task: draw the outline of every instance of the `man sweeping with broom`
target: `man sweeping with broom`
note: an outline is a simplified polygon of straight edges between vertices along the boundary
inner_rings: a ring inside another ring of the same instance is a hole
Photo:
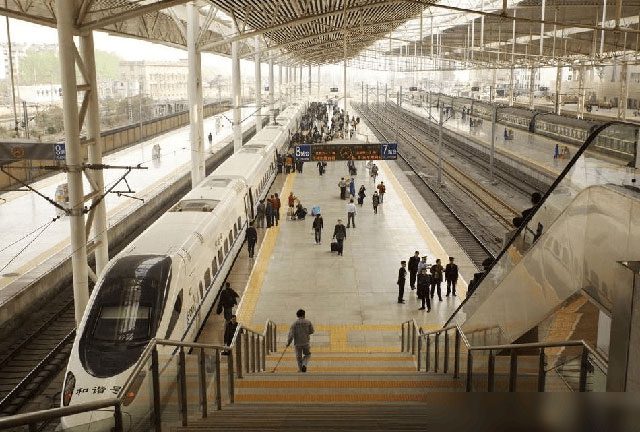
[[[294,344],[299,371],[303,373],[307,371],[307,365],[311,355],[310,348],[310,336],[315,332],[312,323],[305,318],[305,312],[303,309],[299,309],[296,314],[297,319],[291,326],[288,336],[287,347],[294,341]]]

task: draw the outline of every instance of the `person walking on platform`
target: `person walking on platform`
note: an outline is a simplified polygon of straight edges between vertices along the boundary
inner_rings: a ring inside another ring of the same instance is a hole
[[[340,190],[340,199],[345,199],[346,197],[346,193],[347,183],[343,176],[339,182],[338,181],[338,186]]]
[[[418,265],[420,261],[419,251],[415,251],[414,256],[410,257],[408,264],[408,268],[410,275],[410,286],[411,290],[415,290],[416,277],[418,273]]]
[[[353,228],[356,228],[355,219],[356,211],[356,207],[352,198],[350,201],[347,205],[346,207],[348,219],[347,228],[350,228],[352,223],[353,224]]]
[[[266,215],[267,228],[271,228],[273,226],[274,216],[273,211],[274,213],[272,202],[269,200],[267,200],[265,208],[265,217]]]
[[[458,271],[458,266],[454,262],[454,257],[449,257],[449,263],[445,267],[444,273],[447,284],[447,292],[446,296],[450,296],[451,290],[453,296],[456,296],[456,286],[459,274]]]
[[[429,293],[430,277],[425,268],[423,267],[420,271],[417,276],[417,296],[421,301],[421,306],[418,310],[424,310],[426,305],[427,312],[430,312],[431,308],[430,296]]]
[[[211,146],[212,142],[213,137],[211,131],[208,135],[208,141]]]
[[[246,237],[249,257],[252,258],[254,257],[255,244],[256,244],[258,238],[257,236],[257,232],[253,222],[251,222],[247,228],[246,231]]]
[[[321,244],[321,232],[323,228],[323,218],[322,218],[320,213],[319,213],[315,215],[315,218],[312,225],[314,231],[315,237],[315,243],[317,244]]]
[[[261,199],[257,207],[256,212],[256,224],[258,228],[264,228],[266,212],[266,207],[264,201],[264,199]]]
[[[382,204],[384,200],[384,195],[386,192],[386,186],[383,184],[385,183],[381,181],[377,186],[377,189],[379,193],[380,197],[380,203]]]
[[[397,302],[401,304],[405,303],[403,298],[404,294],[404,290],[406,278],[406,261],[402,260],[401,263],[401,267],[399,268],[398,275],[397,286],[398,284],[398,297]]]
[[[435,264],[431,267],[431,288],[430,297],[433,298],[436,290],[438,295],[439,301],[442,301],[441,290],[441,285],[443,278],[443,268],[441,264],[441,260],[437,259]]]
[[[318,161],[317,164],[318,169],[319,173],[320,177],[321,176],[324,174],[325,170],[326,162],[320,161]]]
[[[333,238],[335,238],[338,244],[338,255],[342,256],[343,254],[344,239],[345,239],[347,235],[346,233],[346,229],[341,219],[338,219],[337,223],[334,228]]]
[[[366,196],[366,192],[365,194],[366,189],[364,185],[361,185],[361,186],[358,192],[358,203],[361,207],[363,205],[364,199]]]
[[[272,203],[274,215],[274,218],[275,226],[278,226],[280,217],[281,200],[280,199],[278,193],[275,193],[272,199]]]
[[[223,339],[224,341],[224,345],[228,347],[233,343],[233,337],[235,334],[238,325],[235,314],[232,314],[230,320],[226,321]],[[231,352],[228,350],[223,350],[222,355],[228,356]]]
[[[220,297],[217,312],[219,314],[224,311],[224,320],[229,321],[233,314],[233,307],[238,304],[237,300],[239,296],[230,286],[230,282],[225,282],[224,289],[220,293]]]
[[[374,162],[370,170],[370,174],[373,179],[374,185],[377,177],[379,168],[378,167]]]
[[[372,197],[372,202],[373,206],[374,214],[378,214],[377,213],[378,206],[380,202],[380,198],[378,192],[376,191],[374,191],[374,193]]]
[[[310,345],[310,336],[315,333],[312,323],[306,319],[306,313],[303,309],[299,309],[296,313],[297,319],[291,326],[288,335],[287,348],[293,342],[295,348],[297,364],[300,372],[306,372],[309,360],[311,356]]]
[[[295,202],[297,198],[291,191],[288,197],[288,216],[290,216],[292,220],[294,216],[294,214]]]
[[[356,193],[355,186],[355,181],[353,177],[352,177],[349,182],[349,193],[351,198],[355,198]]]

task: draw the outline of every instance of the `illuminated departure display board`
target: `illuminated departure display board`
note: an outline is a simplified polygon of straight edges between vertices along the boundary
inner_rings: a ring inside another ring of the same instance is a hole
[[[308,144],[295,146],[295,158],[304,161],[329,161],[358,160],[393,160],[397,159],[397,143],[370,143],[366,144]]]

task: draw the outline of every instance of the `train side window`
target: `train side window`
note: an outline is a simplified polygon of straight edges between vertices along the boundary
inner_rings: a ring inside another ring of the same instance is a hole
[[[218,256],[217,254],[218,260],[218,265],[221,266],[223,262],[224,256],[222,248],[221,247],[218,251]]]
[[[217,274],[218,270],[218,262],[216,257],[214,257],[211,264],[212,270],[212,272],[214,275]]]
[[[207,268],[204,274],[204,283],[205,287],[209,287],[211,283],[211,271]]]
[[[239,229],[241,229],[242,225],[242,218],[243,217],[239,216],[237,222]]]
[[[204,299],[203,298],[204,291],[203,290],[203,284],[201,280],[199,283],[199,288],[200,300]]]
[[[229,251],[229,240],[227,239],[225,239],[224,244],[224,249],[226,255]]]
[[[164,339],[169,339],[174,330],[181,312],[182,308],[183,300],[182,302],[183,294],[182,289],[178,294],[175,301],[169,323]]]
[[[233,230],[234,232],[234,236],[237,236],[238,232],[238,226],[234,223]]]
[[[230,230],[228,236],[229,243],[230,245],[232,244],[234,239],[232,230]]]

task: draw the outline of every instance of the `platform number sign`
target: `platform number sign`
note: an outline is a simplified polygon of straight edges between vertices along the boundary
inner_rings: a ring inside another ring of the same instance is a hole
[[[380,145],[380,153],[381,159],[386,160],[396,160],[397,158],[397,143],[386,143]]]
[[[54,149],[54,160],[65,160],[66,158],[66,148],[64,143],[57,143],[53,145]]]

